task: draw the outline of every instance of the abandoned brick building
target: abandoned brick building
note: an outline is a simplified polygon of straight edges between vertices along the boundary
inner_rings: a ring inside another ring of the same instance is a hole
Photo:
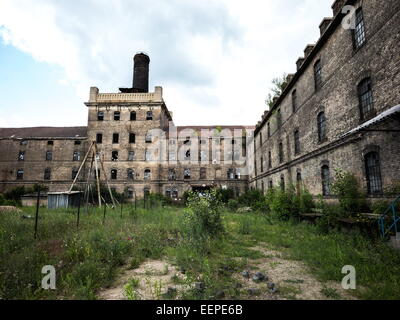
[[[102,93],[95,87],[90,88],[89,101],[85,103],[88,109],[88,127],[50,127],[22,128],[0,128],[1,193],[16,186],[39,183],[47,185],[50,191],[67,191],[78,173],[82,163],[82,169],[77,179],[77,184],[83,186],[87,180],[93,181],[96,175],[96,171],[91,160],[95,157],[98,174],[101,180],[120,193],[124,192],[130,198],[141,197],[146,193],[160,193],[176,199],[188,190],[202,190],[214,187],[231,188],[238,194],[244,191],[248,185],[246,166],[246,141],[248,134],[247,129],[252,134],[254,127],[238,126],[212,126],[178,127],[174,125],[171,113],[164,102],[161,87],[155,87],[154,92],[148,92],[149,67],[150,59],[146,54],[140,53],[134,56],[134,76],[132,88],[120,88],[120,93]],[[87,152],[95,140],[95,152]]]
[[[381,196],[385,190],[400,181],[400,52],[398,48],[400,41],[400,0],[377,1],[373,0],[355,1],[336,0],[333,5],[333,18],[324,18],[320,25],[320,37],[316,44],[306,46],[303,57],[297,59],[297,73],[288,75],[286,85],[281,95],[274,100],[273,107],[264,113],[261,121],[257,124],[254,135],[254,159],[250,162],[254,169],[250,178],[250,185],[254,188],[266,190],[271,187],[303,184],[315,195],[321,194],[330,197],[330,182],[336,168],[354,173],[365,191],[372,197]],[[354,14],[347,15],[349,8]],[[354,6],[345,8],[345,4]]]
[[[354,173],[370,196],[381,196],[386,188],[400,179],[400,54],[397,46],[400,41],[400,4],[399,0],[375,1],[336,0],[333,5],[333,18],[324,18],[320,26],[321,36],[315,45],[307,45],[304,54],[297,62],[297,72],[288,76],[286,85],[281,95],[275,99],[271,111],[266,111],[253,132],[254,127],[242,126],[200,126],[180,127],[174,125],[171,113],[164,102],[162,88],[156,86],[154,92],[148,92],[149,57],[141,53],[134,57],[134,76],[132,88],[120,88],[120,93],[101,93],[94,86],[90,90],[89,101],[85,103],[88,109],[88,127],[53,128],[49,127],[0,129],[0,193],[20,185],[28,186],[38,183],[46,184],[51,191],[67,191],[78,172],[80,166],[87,154],[87,159],[77,180],[77,184],[84,185],[88,177],[93,180],[96,172],[119,192],[125,192],[130,198],[141,197],[147,192],[160,193],[177,199],[187,190],[201,190],[215,186],[233,188],[238,195],[249,186],[265,191],[272,186],[304,185],[315,195],[330,196],[330,181],[335,169],[342,169]],[[348,19],[347,11],[341,11],[345,5],[350,5],[355,19]],[[87,153],[95,140],[96,153]],[[97,170],[91,170],[93,158],[98,165]]]

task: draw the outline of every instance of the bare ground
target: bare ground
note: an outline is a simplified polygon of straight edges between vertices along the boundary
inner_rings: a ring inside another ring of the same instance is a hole
[[[264,258],[256,259],[248,259],[248,263],[247,267],[251,274],[250,279],[244,278],[240,271],[232,276],[242,285],[240,299],[263,300],[290,300],[297,299],[302,300],[351,299],[355,299],[350,293],[342,288],[340,283],[332,281],[323,283],[315,278],[304,263],[286,258],[284,253],[270,248],[267,243],[261,243],[257,246],[250,249],[262,252]],[[136,289],[135,299],[150,300],[161,299],[169,286],[177,289],[178,295],[174,298],[179,299],[179,293],[190,288],[190,285],[177,284],[173,279],[179,278],[179,283],[184,282],[184,276],[170,263],[166,261],[156,260],[148,260],[143,263],[136,269],[131,269],[127,266],[122,267],[119,272],[119,277],[114,283],[112,287],[101,290],[98,294],[98,299],[109,300],[123,300],[127,299],[125,288],[131,278],[138,279],[138,285]],[[254,282],[251,278],[258,270],[268,276],[268,280],[258,283]],[[273,294],[267,286],[267,282],[273,282],[278,291]],[[249,294],[249,290],[257,289],[258,293],[254,294]]]

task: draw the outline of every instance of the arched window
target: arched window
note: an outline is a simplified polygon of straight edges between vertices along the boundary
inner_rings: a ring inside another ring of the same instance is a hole
[[[322,86],[322,68],[321,61],[319,60],[315,63],[314,68],[314,74],[315,90],[318,91]]]
[[[358,88],[359,103],[360,111],[360,116],[361,120],[365,120],[369,118],[373,115],[373,100],[371,78],[366,78],[359,83]]]
[[[321,171],[322,187],[322,192],[323,196],[328,196],[330,193],[330,173],[329,166],[327,165],[325,165],[321,167]]]
[[[297,109],[297,90],[294,90],[292,93],[292,109],[293,113],[295,113]]]
[[[135,111],[131,111],[130,114],[130,121],[136,121],[136,112]]]
[[[365,155],[365,163],[367,183],[368,195],[379,195],[383,193],[382,187],[382,183],[380,165],[379,152],[371,152]]]
[[[144,180],[150,180],[151,178],[151,170],[149,169],[145,169],[144,174]]]
[[[354,45],[356,49],[357,49],[362,46],[365,42],[366,38],[365,33],[365,28],[363,14],[362,8],[358,8],[356,12],[355,17],[355,28],[353,31],[353,35]]]
[[[320,112],[317,117],[318,134],[318,138],[319,142],[321,142],[325,141],[326,137],[326,117],[324,112]]]

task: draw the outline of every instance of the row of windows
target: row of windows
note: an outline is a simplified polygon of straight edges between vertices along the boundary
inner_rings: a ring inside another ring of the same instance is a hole
[[[227,174],[227,179],[233,180],[235,179],[239,180],[241,177],[240,169],[228,169]],[[127,172],[127,180],[134,180],[140,176],[136,174],[134,169],[129,168],[126,172]],[[168,180],[176,180],[176,169],[169,169],[168,174]],[[46,168],[44,171],[44,180],[51,180],[51,168]],[[186,167],[183,171],[183,175],[184,179],[191,179],[191,170]],[[203,180],[207,179],[207,169],[203,167],[200,170],[200,179]],[[114,180],[118,179],[118,169],[111,169],[110,174],[111,179]],[[23,180],[24,176],[24,169],[18,169],[16,175],[17,180]],[[151,180],[151,169],[144,169],[144,180]],[[74,180],[78,173],[78,169],[73,168],[71,174],[71,179]],[[100,170],[95,174],[100,176]]]
[[[26,146],[28,144],[28,140],[21,140],[20,143],[21,146]],[[48,142],[47,140],[47,145],[51,147],[54,145],[54,141],[53,140],[49,140]],[[82,141],[78,140],[76,140],[75,142],[74,140],[74,145],[81,145]]]
[[[81,152],[79,151],[74,151],[73,154],[73,158],[72,156],[73,161],[80,161],[81,159]],[[53,159],[53,151],[46,151],[45,156],[45,160],[48,161],[52,161]],[[20,151],[18,157],[18,161],[24,161],[25,159],[25,151]]]
[[[120,140],[120,138],[119,133],[113,133],[112,138],[112,143],[114,144],[118,144]],[[129,140],[128,140],[130,144],[135,144],[136,142],[136,135],[133,133],[129,133]],[[102,144],[103,142],[103,134],[101,133],[97,133],[96,136],[96,143],[98,144]],[[151,143],[152,141],[152,137],[150,133],[146,135],[145,140],[146,143]]]
[[[359,83],[357,88],[359,103],[360,120],[364,121],[374,116],[372,86],[370,78],[366,78]],[[360,8],[356,11],[355,18],[355,29],[352,30],[353,36],[353,41],[355,49],[360,48],[366,41],[364,20],[362,8]],[[314,66],[314,81],[315,91],[321,89],[323,83],[322,72],[323,68],[321,60],[317,60]],[[297,91],[295,88],[292,92],[292,112],[295,113],[298,108],[298,100]],[[277,127],[280,128],[281,124],[280,108],[277,111]],[[267,126],[267,136],[271,137],[270,124],[268,121]],[[262,143],[262,136],[260,131],[260,146]]]
[[[362,118],[364,120],[368,119],[374,115],[373,100],[371,80],[370,78],[365,78],[367,79],[362,80],[358,86],[359,101]],[[327,119],[325,114],[322,110],[317,116],[318,142],[321,143],[326,141],[327,137]],[[294,132],[294,139],[295,143],[294,146],[295,154],[300,153],[300,139],[298,130]],[[268,134],[270,134],[269,123],[267,124]],[[280,162],[282,162],[281,157],[280,158]],[[261,138],[261,132],[260,135]]]
[[[121,113],[120,111],[116,111],[113,113],[113,117],[114,121],[120,121],[121,119]],[[97,120],[100,121],[104,121],[104,112],[102,111],[98,111],[97,116]],[[153,120],[153,112],[151,111],[147,111],[146,114],[146,120],[151,121],[149,120]],[[130,121],[136,121],[136,113],[135,111],[131,111],[130,114]]]
[[[377,152],[370,152],[364,156],[364,160],[365,172],[367,184],[367,191],[369,195],[383,195],[383,186],[381,174],[381,169],[379,153]],[[331,178],[330,169],[329,165],[325,165],[321,166],[321,190],[323,196],[327,196],[331,195]],[[280,180],[280,186],[284,191],[285,187],[285,180],[284,175],[281,175]],[[302,180],[301,173],[297,171],[296,180],[299,184]],[[273,183],[271,179],[269,182],[269,187],[273,189]],[[261,186],[264,193],[264,183],[262,180]]]

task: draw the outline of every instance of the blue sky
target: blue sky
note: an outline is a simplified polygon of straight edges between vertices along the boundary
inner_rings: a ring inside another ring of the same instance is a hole
[[[245,3],[240,0],[153,0],[144,2],[139,0],[0,0],[0,116],[0,127],[86,125],[87,111],[83,103],[87,100],[90,86],[98,86],[101,92],[118,92],[118,87],[132,85],[132,57],[138,50],[150,54],[150,92],[157,85],[164,87],[164,98],[178,125],[222,125],[235,124],[254,125],[260,118],[265,109],[264,101],[273,78],[284,73],[295,72],[295,63],[307,44],[315,42],[319,36],[318,26],[324,17],[332,15],[331,8],[332,0],[250,0]]]

